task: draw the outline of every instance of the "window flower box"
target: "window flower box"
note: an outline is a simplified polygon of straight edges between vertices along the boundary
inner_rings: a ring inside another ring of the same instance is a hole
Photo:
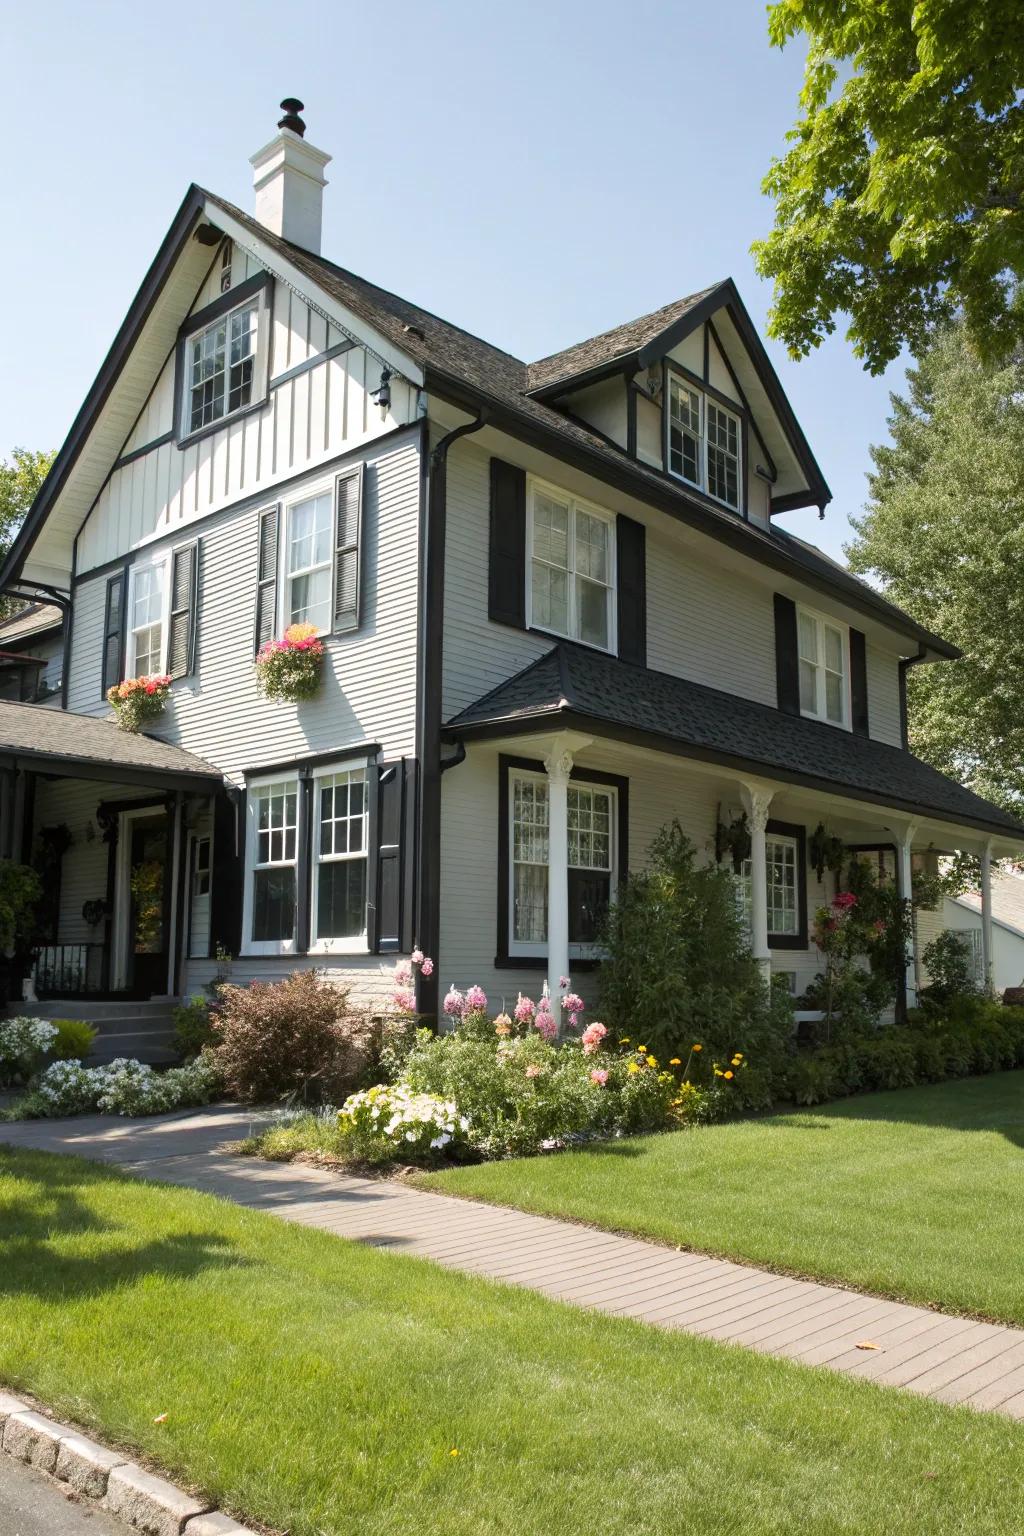
[[[170,691],[171,679],[169,675],[162,674],[125,679],[108,690],[107,699],[113,709],[119,728],[129,732],[138,732],[143,726],[161,715]]]
[[[298,702],[314,697],[319,690],[325,649],[314,626],[306,624],[293,624],[286,629],[283,638],[269,641],[260,648],[255,661],[258,688],[265,697],[282,701]]]

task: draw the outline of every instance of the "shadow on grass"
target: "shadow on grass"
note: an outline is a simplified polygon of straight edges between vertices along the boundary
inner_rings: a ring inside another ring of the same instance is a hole
[[[85,1163],[70,1164],[65,1158],[30,1153],[28,1167],[19,1159],[0,1156],[0,1173],[9,1173],[19,1181],[13,1195],[0,1201],[0,1296],[33,1296],[46,1301],[73,1300],[129,1286],[156,1274],[170,1279],[189,1278],[213,1266],[244,1268],[252,1262],[237,1252],[234,1243],[218,1231],[184,1230],[140,1241],[133,1228],[128,1201],[122,1217],[113,1221],[96,1210],[89,1200],[89,1192],[112,1182],[124,1188],[125,1178],[115,1170]]]
[[[829,1102],[803,1114],[798,1110],[784,1111],[773,1117],[784,1120],[787,1128],[823,1128],[839,1119],[922,1126],[939,1129],[1000,1134],[1015,1147],[1024,1148],[1024,1071],[1009,1071],[968,1078],[959,1078],[936,1084],[876,1091]]]

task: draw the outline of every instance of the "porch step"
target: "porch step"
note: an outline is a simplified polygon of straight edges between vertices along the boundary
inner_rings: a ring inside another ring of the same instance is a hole
[[[144,1001],[84,1000],[71,999],[9,1005],[8,1016],[19,1015],[47,1020],[60,1019],[77,1019],[90,1024],[98,1033],[88,1060],[92,1064],[102,1064],[119,1057],[134,1058],[152,1065],[171,1063],[178,1059],[174,1044],[173,1010],[179,1005],[180,998]]]

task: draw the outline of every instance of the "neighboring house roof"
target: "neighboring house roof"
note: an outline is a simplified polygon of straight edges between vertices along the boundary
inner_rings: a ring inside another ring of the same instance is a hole
[[[113,720],[16,702],[0,701],[0,764],[23,767],[37,771],[63,772],[64,776],[107,777],[116,782],[125,776],[133,782],[151,782],[158,787],[173,781],[183,788],[215,788],[223,784],[223,775],[215,766],[178,747],[144,734],[122,731]]]
[[[697,293],[677,300],[649,314],[623,324],[528,365],[528,383],[530,391],[545,391],[578,377],[626,360],[661,335],[722,285],[717,283]]]
[[[902,749],[687,680],[634,665],[583,647],[563,642],[447,722],[446,734],[454,738],[515,734],[539,728],[554,730],[575,726],[698,758],[781,775],[786,781],[907,810],[925,811],[945,820],[1024,839],[1024,824]]]
[[[57,605],[38,602],[29,604],[7,619],[0,622],[0,650],[8,649],[26,639],[61,629],[63,622],[61,610]]]
[[[215,218],[218,211],[273,260],[275,256],[375,331],[423,374],[428,390],[470,411],[481,412],[488,422],[665,511],[790,579],[838,596],[852,607],[938,656],[956,658],[961,652],[883,598],[878,592],[803,542],[742,520],[625,453],[597,433],[531,394],[531,369],[525,362],[324,258],[288,242],[224,199],[193,185],[188,192],[136,296],[87,397],[0,570],[0,591],[17,579],[34,544],[68,486],[75,485],[72,502],[111,463],[87,448],[92,431],[106,428],[116,384],[155,313],[158,296],[178,279],[176,264],[185,261],[192,231],[204,216]],[[611,350],[620,344],[614,338],[636,330],[637,341],[667,314],[676,316],[658,334],[660,346],[680,325],[694,324],[706,305],[714,309],[728,302],[745,345],[763,354],[764,349],[730,279],[582,346]],[[800,444],[804,439],[774,375],[775,403]],[[829,499],[823,480],[810,499]],[[640,358],[651,339],[630,354]]]
[[[992,904],[993,918],[1004,927],[1024,938],[1024,877],[1011,873],[999,873],[992,877]],[[981,909],[981,893],[972,891],[952,899],[960,906],[980,915]]]

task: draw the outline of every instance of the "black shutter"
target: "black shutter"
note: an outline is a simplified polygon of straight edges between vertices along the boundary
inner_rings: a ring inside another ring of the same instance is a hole
[[[490,620],[520,628],[526,628],[525,603],[526,513],[526,476],[524,470],[492,457],[490,469],[490,511],[488,612]]]
[[[774,594],[774,607],[777,693],[777,708],[793,715],[800,715],[799,660],[796,604],[781,594]]]
[[[867,736],[869,732],[868,696],[866,650],[866,638],[863,632],[851,627],[849,634],[850,646],[850,678],[851,720],[852,728],[855,733]]]
[[[196,541],[173,551],[172,559],[168,659],[168,673],[173,678],[188,676],[194,671],[194,664],[199,545]]]
[[[407,758],[371,767],[370,828],[370,850],[368,931],[369,947],[372,952],[397,952],[411,949],[410,863],[412,845],[411,827],[415,808],[415,763]]]
[[[258,562],[255,630],[255,647],[257,651],[268,641],[275,637],[276,621],[279,534],[280,508],[275,505],[260,512],[258,526]]]
[[[104,698],[109,688],[122,681],[125,649],[125,614],[127,579],[127,571],[123,569],[107,580],[105,606],[101,693]]]
[[[643,524],[620,514],[616,520],[617,566],[617,607],[618,653],[620,658],[640,666],[646,666],[646,530]]]
[[[360,561],[363,467],[360,463],[354,472],[339,477],[336,484],[333,631],[339,632],[357,629],[360,619]]]
[[[210,955],[215,958],[219,949],[235,957],[241,949],[245,839],[245,792],[239,792],[235,800],[222,790],[215,797],[210,912]]]

